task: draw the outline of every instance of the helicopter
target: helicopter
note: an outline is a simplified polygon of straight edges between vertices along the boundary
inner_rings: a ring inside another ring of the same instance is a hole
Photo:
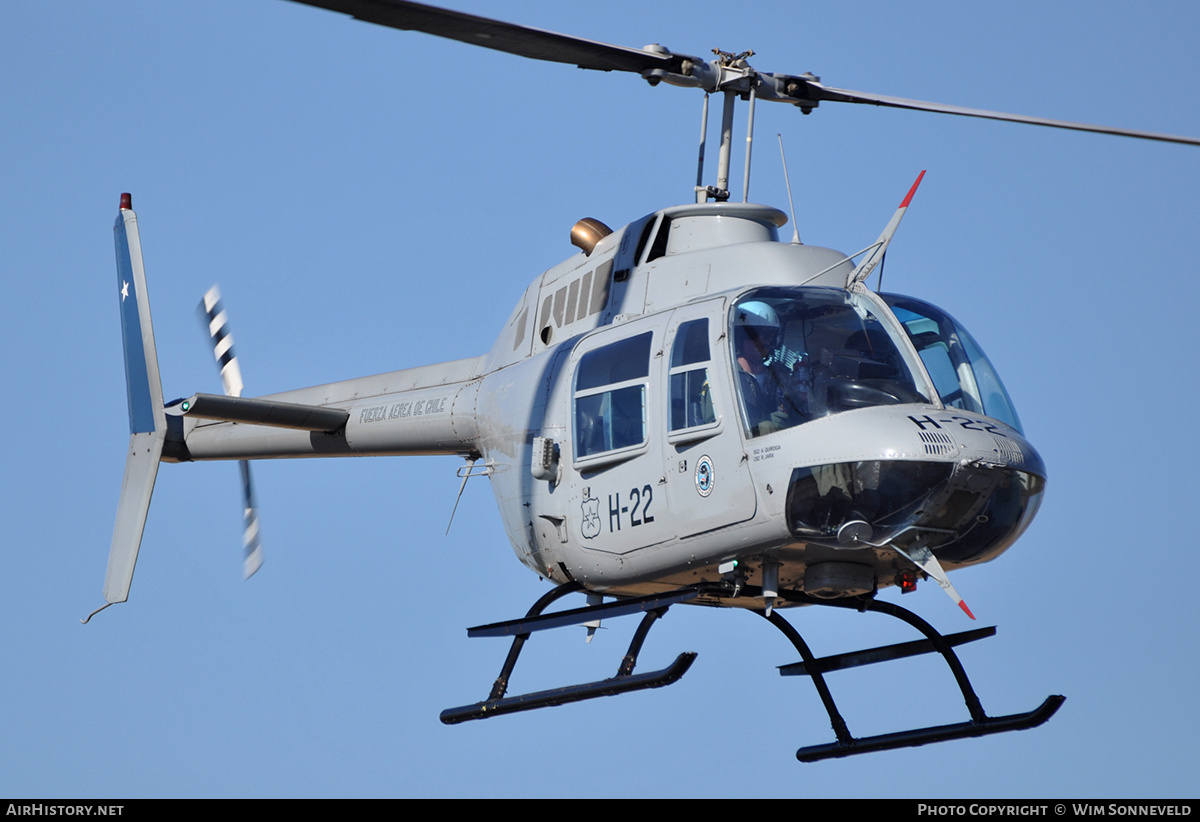
[[[108,603],[126,600],[158,461],[378,454],[447,454],[468,459],[462,478],[489,476],[510,540],[523,564],[557,585],[552,599],[583,590],[593,603],[570,612],[539,616],[553,599],[539,601],[526,619],[476,629],[472,635],[515,635],[512,663],[530,632],[632,613],[647,615],[616,678],[550,693],[508,697],[502,687],[513,670],[509,661],[487,701],[442,715],[449,723],[671,683],[683,675],[692,658],[648,675],[631,673],[649,625],[678,602],[758,610],[792,639],[780,612],[787,606],[817,604],[877,610],[876,590],[929,577],[957,597],[945,573],[996,557],[1021,535],[1040,504],[1046,473],[989,363],[960,324],[927,302],[871,292],[864,282],[879,265],[916,186],[862,262],[832,250],[777,241],[787,216],[768,207],[728,202],[732,139],[724,136],[715,186],[697,186],[697,202],[658,211],[615,231],[593,221],[576,227],[580,252],[529,285],[491,352],[475,358],[245,401],[230,377],[226,397],[199,394],[175,404],[162,402],[132,202],[122,202],[117,236],[130,389],[131,448],[105,592]],[[759,74],[744,55],[722,54],[714,61],[588,44],[616,62],[628,58],[647,80],[723,93],[730,123],[734,99],[786,102],[805,110],[849,95],[805,76]],[[1048,719],[1062,698],[1020,717],[987,718],[964,685],[971,722],[884,739],[851,738],[829,709],[839,743],[806,756],[838,755],[1014,729]],[[822,672],[914,653],[939,651],[959,676],[950,646],[983,636],[943,636],[919,626],[925,641],[816,661],[792,638],[826,705]],[[409,4],[322,3],[367,19],[368,7],[422,19],[457,30],[476,18]],[[487,20],[489,28],[545,49],[543,34]],[[758,393],[765,383],[777,402],[768,414]],[[225,342],[215,301],[210,304],[218,345]],[[583,42],[555,35],[558,49]],[[249,564],[255,566],[259,551],[250,539]],[[748,367],[768,376],[751,383]]]

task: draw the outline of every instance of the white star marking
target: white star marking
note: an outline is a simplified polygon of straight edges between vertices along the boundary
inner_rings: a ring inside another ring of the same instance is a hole
[[[128,296],[129,283],[126,280],[122,282],[121,295],[122,301],[123,303]]]

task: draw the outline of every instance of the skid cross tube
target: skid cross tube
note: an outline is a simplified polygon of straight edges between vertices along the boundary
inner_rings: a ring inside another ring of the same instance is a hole
[[[1051,718],[1065,700],[1061,695],[1051,695],[1037,708],[1029,712],[989,718],[952,646],[994,635],[994,628],[944,636],[914,613],[892,603],[875,600],[831,601],[817,600],[802,594],[789,594],[787,598],[794,601],[871,611],[895,617],[911,625],[925,635],[926,640],[899,644],[817,659],[797,631],[775,609],[770,616],[758,611],[788,638],[803,659],[802,670],[796,665],[781,667],[781,674],[804,673],[811,677],[830,719],[837,741],[832,743],[805,747],[798,750],[795,756],[804,763],[900,748],[1037,727]],[[971,717],[970,721],[860,738],[852,736],[833,699],[824,677],[826,672],[924,653],[934,651],[941,654],[955,677]]]
[[[817,664],[824,673],[932,652],[938,650],[928,639],[909,642],[879,647],[851,653],[834,655],[818,659]],[[994,635],[996,631],[995,627],[988,627],[944,636],[945,641],[954,646],[974,641]],[[779,667],[782,676],[799,676],[808,675],[807,665],[804,661]]]
[[[470,705],[444,710],[439,717],[444,724],[453,724],[511,713],[669,685],[679,680],[694,661],[696,653],[683,652],[666,668],[637,675],[633,674],[640,651],[653,623],[675,603],[699,596],[699,589],[682,589],[666,595],[645,597],[541,616],[541,612],[551,603],[567,594],[583,590],[583,585],[570,581],[550,591],[534,604],[523,619],[470,629],[469,636],[513,636],[513,643],[487,700]],[[533,631],[584,623],[605,616],[616,616],[639,612],[645,613],[614,677],[588,683],[506,697],[508,682],[525,642]]]

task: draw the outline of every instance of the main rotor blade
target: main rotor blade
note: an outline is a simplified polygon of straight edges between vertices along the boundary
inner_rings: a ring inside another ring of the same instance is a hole
[[[613,45],[402,0],[294,0],[302,3],[350,15],[356,19],[403,30],[413,30],[534,59],[573,64],[585,69],[642,73],[654,69],[677,71],[684,56]]]
[[[886,107],[941,113],[1089,132],[1192,145],[1200,145],[1200,139],[1195,138],[1065,121],[949,105],[908,99],[857,91],[834,88],[809,80],[807,84],[813,98],[822,101],[870,104]]]
[[[677,85],[700,87],[710,93],[725,88],[721,73],[702,58],[676,53],[619,46],[403,0],[293,0],[300,3],[350,15],[356,19],[403,30],[414,30],[532,59],[571,64],[590,70],[636,72],[652,83],[663,81]],[[1002,121],[1200,146],[1200,139],[955,106],[824,86],[812,75],[797,76],[759,72],[744,66],[733,74],[739,83],[745,71],[758,77],[758,99],[799,105],[806,113],[819,102],[857,103]]]

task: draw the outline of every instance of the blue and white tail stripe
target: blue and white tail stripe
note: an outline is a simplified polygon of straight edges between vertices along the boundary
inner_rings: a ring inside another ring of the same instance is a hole
[[[114,228],[117,270],[117,282],[123,337],[130,433],[149,433],[161,429],[165,424],[162,399],[162,392],[155,347],[136,217],[125,194]]]

